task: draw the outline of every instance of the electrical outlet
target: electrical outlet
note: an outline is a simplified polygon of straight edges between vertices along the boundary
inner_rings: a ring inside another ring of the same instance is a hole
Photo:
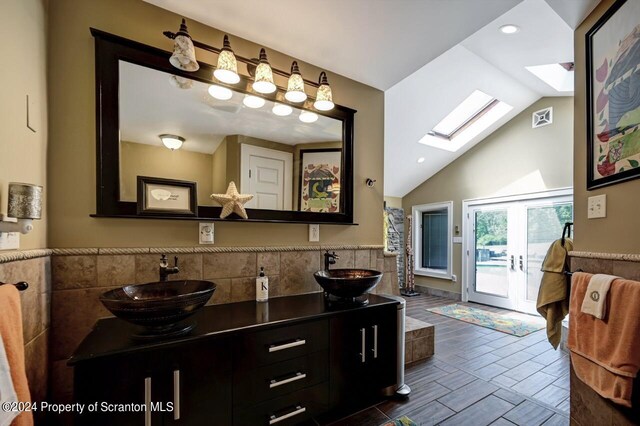
[[[214,223],[199,223],[199,244],[214,244]]]
[[[457,282],[457,276],[454,274],[452,274],[451,279],[452,282]]]
[[[0,250],[18,250],[20,243],[20,233],[16,232],[0,232]]]
[[[588,198],[588,219],[599,218],[606,218],[606,194],[601,194],[603,195],[593,196]]]
[[[319,242],[320,240],[320,231],[319,224],[309,224],[309,242]]]

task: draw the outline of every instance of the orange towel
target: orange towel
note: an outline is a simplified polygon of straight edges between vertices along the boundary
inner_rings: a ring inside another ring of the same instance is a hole
[[[30,394],[26,375],[21,307],[20,296],[18,290],[12,285],[2,285],[0,288],[0,338],[2,338],[11,372],[11,376],[16,394],[20,402],[31,402]],[[23,412],[12,422],[12,426],[33,426],[33,417],[31,412]]]
[[[577,377],[602,396],[624,406],[631,407],[631,399],[634,379],[640,369],[640,311],[637,306],[640,301],[640,282],[621,279],[614,281],[611,285],[606,303],[607,316],[604,320],[598,319],[591,315],[580,311],[592,274],[574,272],[571,289],[568,346],[571,352],[571,361]]]

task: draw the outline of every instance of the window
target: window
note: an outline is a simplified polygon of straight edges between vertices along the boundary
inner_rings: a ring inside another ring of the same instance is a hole
[[[475,91],[463,101],[419,141],[419,143],[453,152],[456,151],[508,113],[513,107],[479,90]]]
[[[414,272],[419,275],[450,279],[452,275],[452,228],[453,220],[452,216],[453,202],[449,202],[412,206],[414,227],[413,232],[415,245],[414,250]]]

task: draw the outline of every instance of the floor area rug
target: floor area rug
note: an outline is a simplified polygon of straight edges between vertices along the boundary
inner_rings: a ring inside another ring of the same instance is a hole
[[[399,418],[398,419],[387,422],[380,426],[418,426],[417,423],[416,423],[407,417],[403,416]]]
[[[543,318],[530,315],[513,312],[507,313],[495,313],[458,304],[453,304],[444,306],[427,309],[428,311],[456,319],[516,336],[522,337],[546,327],[546,323]]]

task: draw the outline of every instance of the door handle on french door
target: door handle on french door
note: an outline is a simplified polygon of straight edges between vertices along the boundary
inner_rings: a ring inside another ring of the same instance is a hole
[[[510,268],[511,270],[515,270],[515,260],[514,255],[511,255],[510,258]]]
[[[521,254],[519,257],[519,267],[521,271],[524,271],[523,257]]]

